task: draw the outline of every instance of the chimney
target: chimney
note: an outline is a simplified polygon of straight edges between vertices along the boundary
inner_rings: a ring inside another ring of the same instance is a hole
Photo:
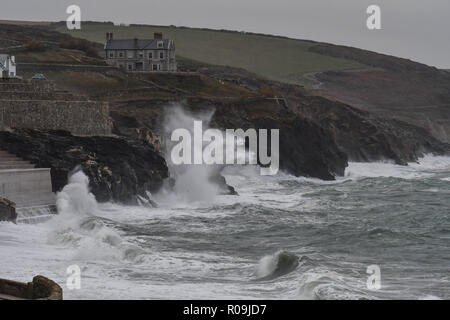
[[[163,39],[163,35],[162,32],[154,32],[154,39],[161,40]]]

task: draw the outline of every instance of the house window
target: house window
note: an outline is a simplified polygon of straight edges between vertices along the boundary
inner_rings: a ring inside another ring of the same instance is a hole
[[[152,70],[155,71],[159,71],[161,69],[161,65],[159,64],[152,64]]]
[[[144,55],[143,51],[139,51],[139,53],[138,54],[140,59],[142,59]]]
[[[14,72],[10,72],[10,76],[13,77],[14,76]]]
[[[119,57],[122,58],[124,57],[124,53],[123,52],[119,52]]]
[[[162,59],[164,59],[164,52],[160,52],[159,54],[159,58]]]
[[[158,49],[159,48],[163,48],[163,41],[158,41],[157,44]]]
[[[109,58],[114,58],[114,51],[110,51],[109,54]]]
[[[150,52],[149,51],[148,56],[149,59],[153,59],[153,54],[154,53]]]
[[[128,64],[127,67],[128,71],[132,71],[132,64]]]

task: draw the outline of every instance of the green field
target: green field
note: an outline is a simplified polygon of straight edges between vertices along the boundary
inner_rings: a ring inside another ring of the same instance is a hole
[[[153,32],[163,32],[165,38],[175,39],[176,51],[177,55],[187,58],[211,64],[243,68],[247,70],[271,79],[286,82],[302,84],[307,84],[309,80],[302,77],[306,73],[333,70],[359,69],[365,66],[351,60],[330,57],[307,51],[309,47],[318,44],[314,42],[271,36],[238,32],[221,31],[167,26],[169,27],[132,25],[128,27],[122,26],[116,26],[106,23],[83,23],[82,30],[70,31],[63,25],[58,26],[57,31],[68,33],[73,36],[104,44],[106,32],[114,32],[114,39],[153,38]]]

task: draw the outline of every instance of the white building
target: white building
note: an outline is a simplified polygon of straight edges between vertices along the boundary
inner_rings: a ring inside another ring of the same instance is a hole
[[[16,77],[16,68],[15,57],[7,54],[0,54],[0,78],[12,78]]]

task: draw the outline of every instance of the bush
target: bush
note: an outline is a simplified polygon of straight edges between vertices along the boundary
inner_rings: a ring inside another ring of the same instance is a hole
[[[29,51],[41,52],[46,50],[46,47],[42,42],[38,41],[31,41],[26,44],[26,50]]]
[[[73,39],[69,40],[63,40],[59,43],[61,48],[69,49],[73,49],[82,51],[88,56],[96,58],[100,58],[100,57],[97,50],[89,41],[82,39]]]
[[[259,92],[262,96],[267,97],[276,97],[280,95],[275,91],[272,89],[268,87],[263,87],[261,88],[260,88]]]

